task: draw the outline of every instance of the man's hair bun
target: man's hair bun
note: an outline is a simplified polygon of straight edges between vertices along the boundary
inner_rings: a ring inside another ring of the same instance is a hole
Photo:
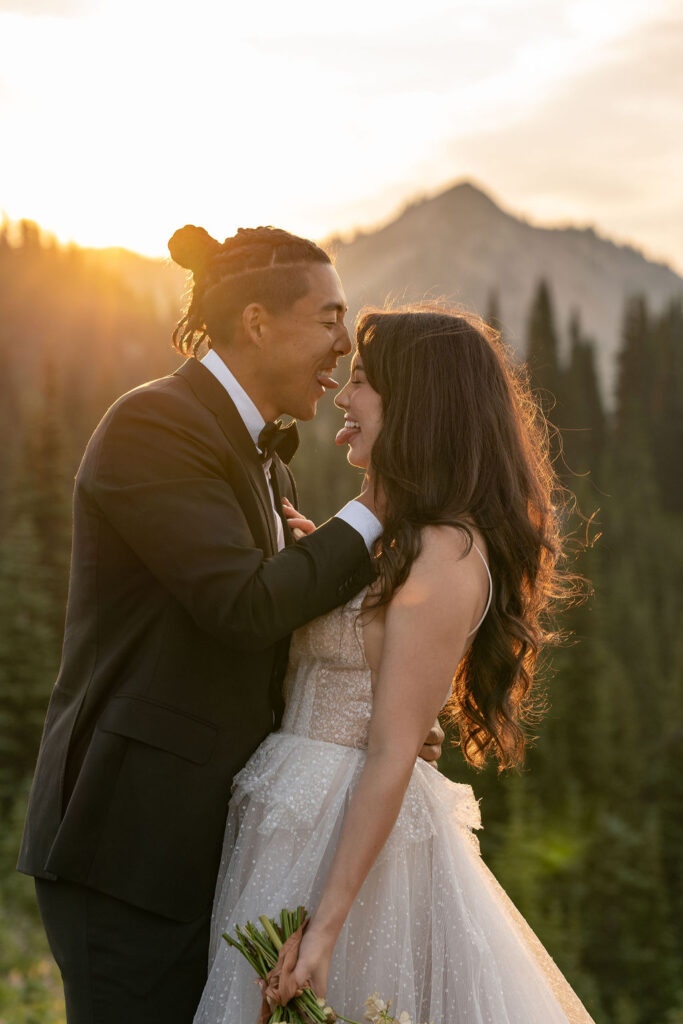
[[[195,276],[204,272],[212,258],[221,250],[221,244],[207,233],[204,228],[191,225],[185,225],[174,233],[168,243],[169,251],[174,262],[187,269],[191,270]]]

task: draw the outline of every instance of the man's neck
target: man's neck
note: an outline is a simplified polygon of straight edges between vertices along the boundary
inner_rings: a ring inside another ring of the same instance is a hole
[[[215,377],[231,399],[254,444],[258,449],[260,435],[266,421],[258,407],[236,376],[214,349],[210,351],[200,360],[206,369]]]
[[[263,394],[263,388],[260,381],[258,369],[243,358],[237,349],[213,345],[210,351],[214,352],[227,368],[254,405],[265,422],[276,419],[280,413],[272,405]]]

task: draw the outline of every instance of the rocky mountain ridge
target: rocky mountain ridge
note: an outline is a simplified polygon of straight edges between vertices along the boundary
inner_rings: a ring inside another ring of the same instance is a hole
[[[597,362],[603,388],[608,398],[613,391],[624,304],[629,295],[642,293],[657,313],[672,300],[683,297],[683,279],[666,265],[651,261],[631,246],[618,245],[596,233],[593,228],[535,226],[503,210],[485,192],[468,182],[462,182],[433,197],[411,204],[391,222],[371,232],[360,232],[348,242],[329,240],[353,313],[367,303],[383,306],[386,300],[408,302],[443,296],[485,316],[492,292],[496,293],[504,337],[521,356],[525,350],[526,319],[532,298],[541,277],[548,281],[553,298],[562,355],[568,349],[568,323],[573,311],[579,312],[583,333],[595,339]]]
[[[411,203],[391,221],[375,229],[357,232],[349,241],[333,237],[321,243],[332,252],[349,299],[349,325],[362,305],[409,302],[441,297],[486,316],[492,292],[496,294],[501,325],[506,341],[523,357],[526,346],[526,322],[532,298],[541,277],[548,281],[554,305],[561,355],[568,351],[568,323],[573,312],[578,311],[583,333],[595,340],[597,364],[604,395],[609,401],[613,392],[625,299],[632,295],[644,293],[653,312],[660,312],[671,300],[683,298],[683,279],[668,266],[649,260],[632,246],[619,245],[597,233],[593,228],[536,226],[506,211],[481,189],[468,182],[462,182],[433,197]],[[168,260],[151,260],[122,249],[84,250],[85,256],[121,276],[129,289],[152,298],[161,318],[174,322],[188,286],[185,273]]]

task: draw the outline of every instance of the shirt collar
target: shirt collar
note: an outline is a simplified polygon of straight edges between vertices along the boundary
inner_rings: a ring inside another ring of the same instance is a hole
[[[252,400],[214,348],[209,350],[201,360],[202,365],[212,373],[229,394],[255,445],[258,449],[258,438],[266,422]]]

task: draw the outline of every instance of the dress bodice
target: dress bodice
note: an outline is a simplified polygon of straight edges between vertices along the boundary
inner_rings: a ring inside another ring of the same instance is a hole
[[[360,618],[361,606],[368,588],[364,588],[346,604],[308,623],[293,634],[284,684],[286,707],[282,725],[283,731],[350,747],[366,748],[372,704],[372,690],[371,671],[366,659]]]
[[[284,686],[286,707],[281,728],[286,732],[349,747],[366,748],[372,707],[372,683],[371,672],[365,654],[361,609],[367,590],[367,586],[347,603],[301,627],[293,634]],[[489,582],[488,600],[483,614],[469,636],[475,633],[488,612],[492,600],[493,586],[488,565],[479,547],[473,544],[485,566]]]

